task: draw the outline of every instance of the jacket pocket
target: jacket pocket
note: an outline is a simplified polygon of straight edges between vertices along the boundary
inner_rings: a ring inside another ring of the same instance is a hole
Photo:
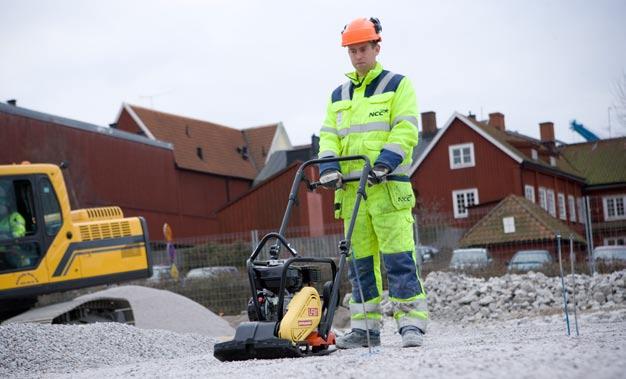
[[[392,99],[395,94],[395,92],[388,92],[380,94],[368,97],[368,102],[374,104],[384,103],[388,102]]]
[[[384,145],[384,141],[370,140],[363,141],[363,148],[364,146],[363,152],[367,155],[370,160],[371,167],[373,167],[375,162],[379,155]]]
[[[341,133],[340,129],[349,127],[350,123],[351,115],[351,101],[339,101],[334,103],[329,107],[334,114],[335,120],[337,130]]]
[[[396,210],[400,210],[413,208],[415,205],[415,198],[412,187],[410,182],[388,181],[387,186],[389,193],[390,200],[393,206]]]

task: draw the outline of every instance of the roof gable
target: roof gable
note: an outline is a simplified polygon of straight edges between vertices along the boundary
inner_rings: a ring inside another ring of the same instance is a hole
[[[410,175],[411,177],[429,154],[437,145],[440,140],[456,119],[458,119],[488,141],[497,147],[514,160],[520,164],[523,160],[523,155],[518,151],[509,145],[495,138],[480,127],[458,112],[455,112],[448,120],[443,128],[437,133],[435,137],[411,168]]]
[[[258,173],[262,170],[266,163],[277,131],[279,126],[278,124],[271,124],[273,125],[262,126],[244,129],[242,132],[245,139],[249,147],[249,154]]]

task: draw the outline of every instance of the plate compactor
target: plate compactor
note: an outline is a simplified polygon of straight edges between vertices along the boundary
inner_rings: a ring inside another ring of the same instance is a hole
[[[335,334],[330,331],[335,310],[339,303],[340,296],[339,291],[342,273],[350,250],[350,242],[360,202],[365,196],[365,187],[370,169],[370,162],[366,156],[351,156],[336,158],[325,158],[307,161],[301,165],[296,174],[291,190],[287,206],[279,232],[269,233],[262,238],[247,261],[247,269],[252,295],[248,305],[248,315],[250,322],[243,322],[238,326],[233,340],[216,344],[214,348],[214,356],[221,361],[236,361],[254,359],[268,359],[302,357],[329,354],[335,350]],[[363,160],[365,165],[359,177],[343,181],[358,181],[359,185],[350,224],[343,240],[339,244],[339,262],[338,267],[332,258],[316,258],[300,256],[287,242],[284,236],[292,208],[297,202],[297,195],[300,184],[305,181],[310,191],[321,186],[320,182],[310,182],[305,175],[305,170],[308,166],[328,162],[348,161],[346,160]],[[314,284],[321,282],[321,266],[329,265],[334,279],[324,283],[321,297]],[[263,261],[257,258],[269,240],[276,241],[269,249],[269,260]],[[279,259],[281,247],[285,247],[291,256],[287,259]]]

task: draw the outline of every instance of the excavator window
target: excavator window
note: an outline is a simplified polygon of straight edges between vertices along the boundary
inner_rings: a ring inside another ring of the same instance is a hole
[[[41,200],[46,234],[51,237],[55,236],[58,232],[62,225],[62,217],[59,203],[52,185],[48,178],[40,178],[39,185],[40,198]]]
[[[41,253],[37,237],[37,225],[32,185],[29,179],[1,179],[0,184],[0,272],[7,271],[21,270],[35,267],[41,259]]]
[[[26,235],[32,235],[36,233],[37,229],[37,222],[34,203],[33,191],[31,183],[29,180],[15,180],[14,183],[16,198],[16,210],[21,214],[25,221]]]

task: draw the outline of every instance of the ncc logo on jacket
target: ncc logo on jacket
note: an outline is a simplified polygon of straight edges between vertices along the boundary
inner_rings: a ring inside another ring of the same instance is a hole
[[[398,202],[407,202],[411,201],[412,197],[413,196],[409,194],[409,195],[402,196],[398,196],[397,198]]]
[[[387,109],[380,109],[382,110],[374,111],[369,113],[369,117],[378,117],[388,113],[390,111]]]

